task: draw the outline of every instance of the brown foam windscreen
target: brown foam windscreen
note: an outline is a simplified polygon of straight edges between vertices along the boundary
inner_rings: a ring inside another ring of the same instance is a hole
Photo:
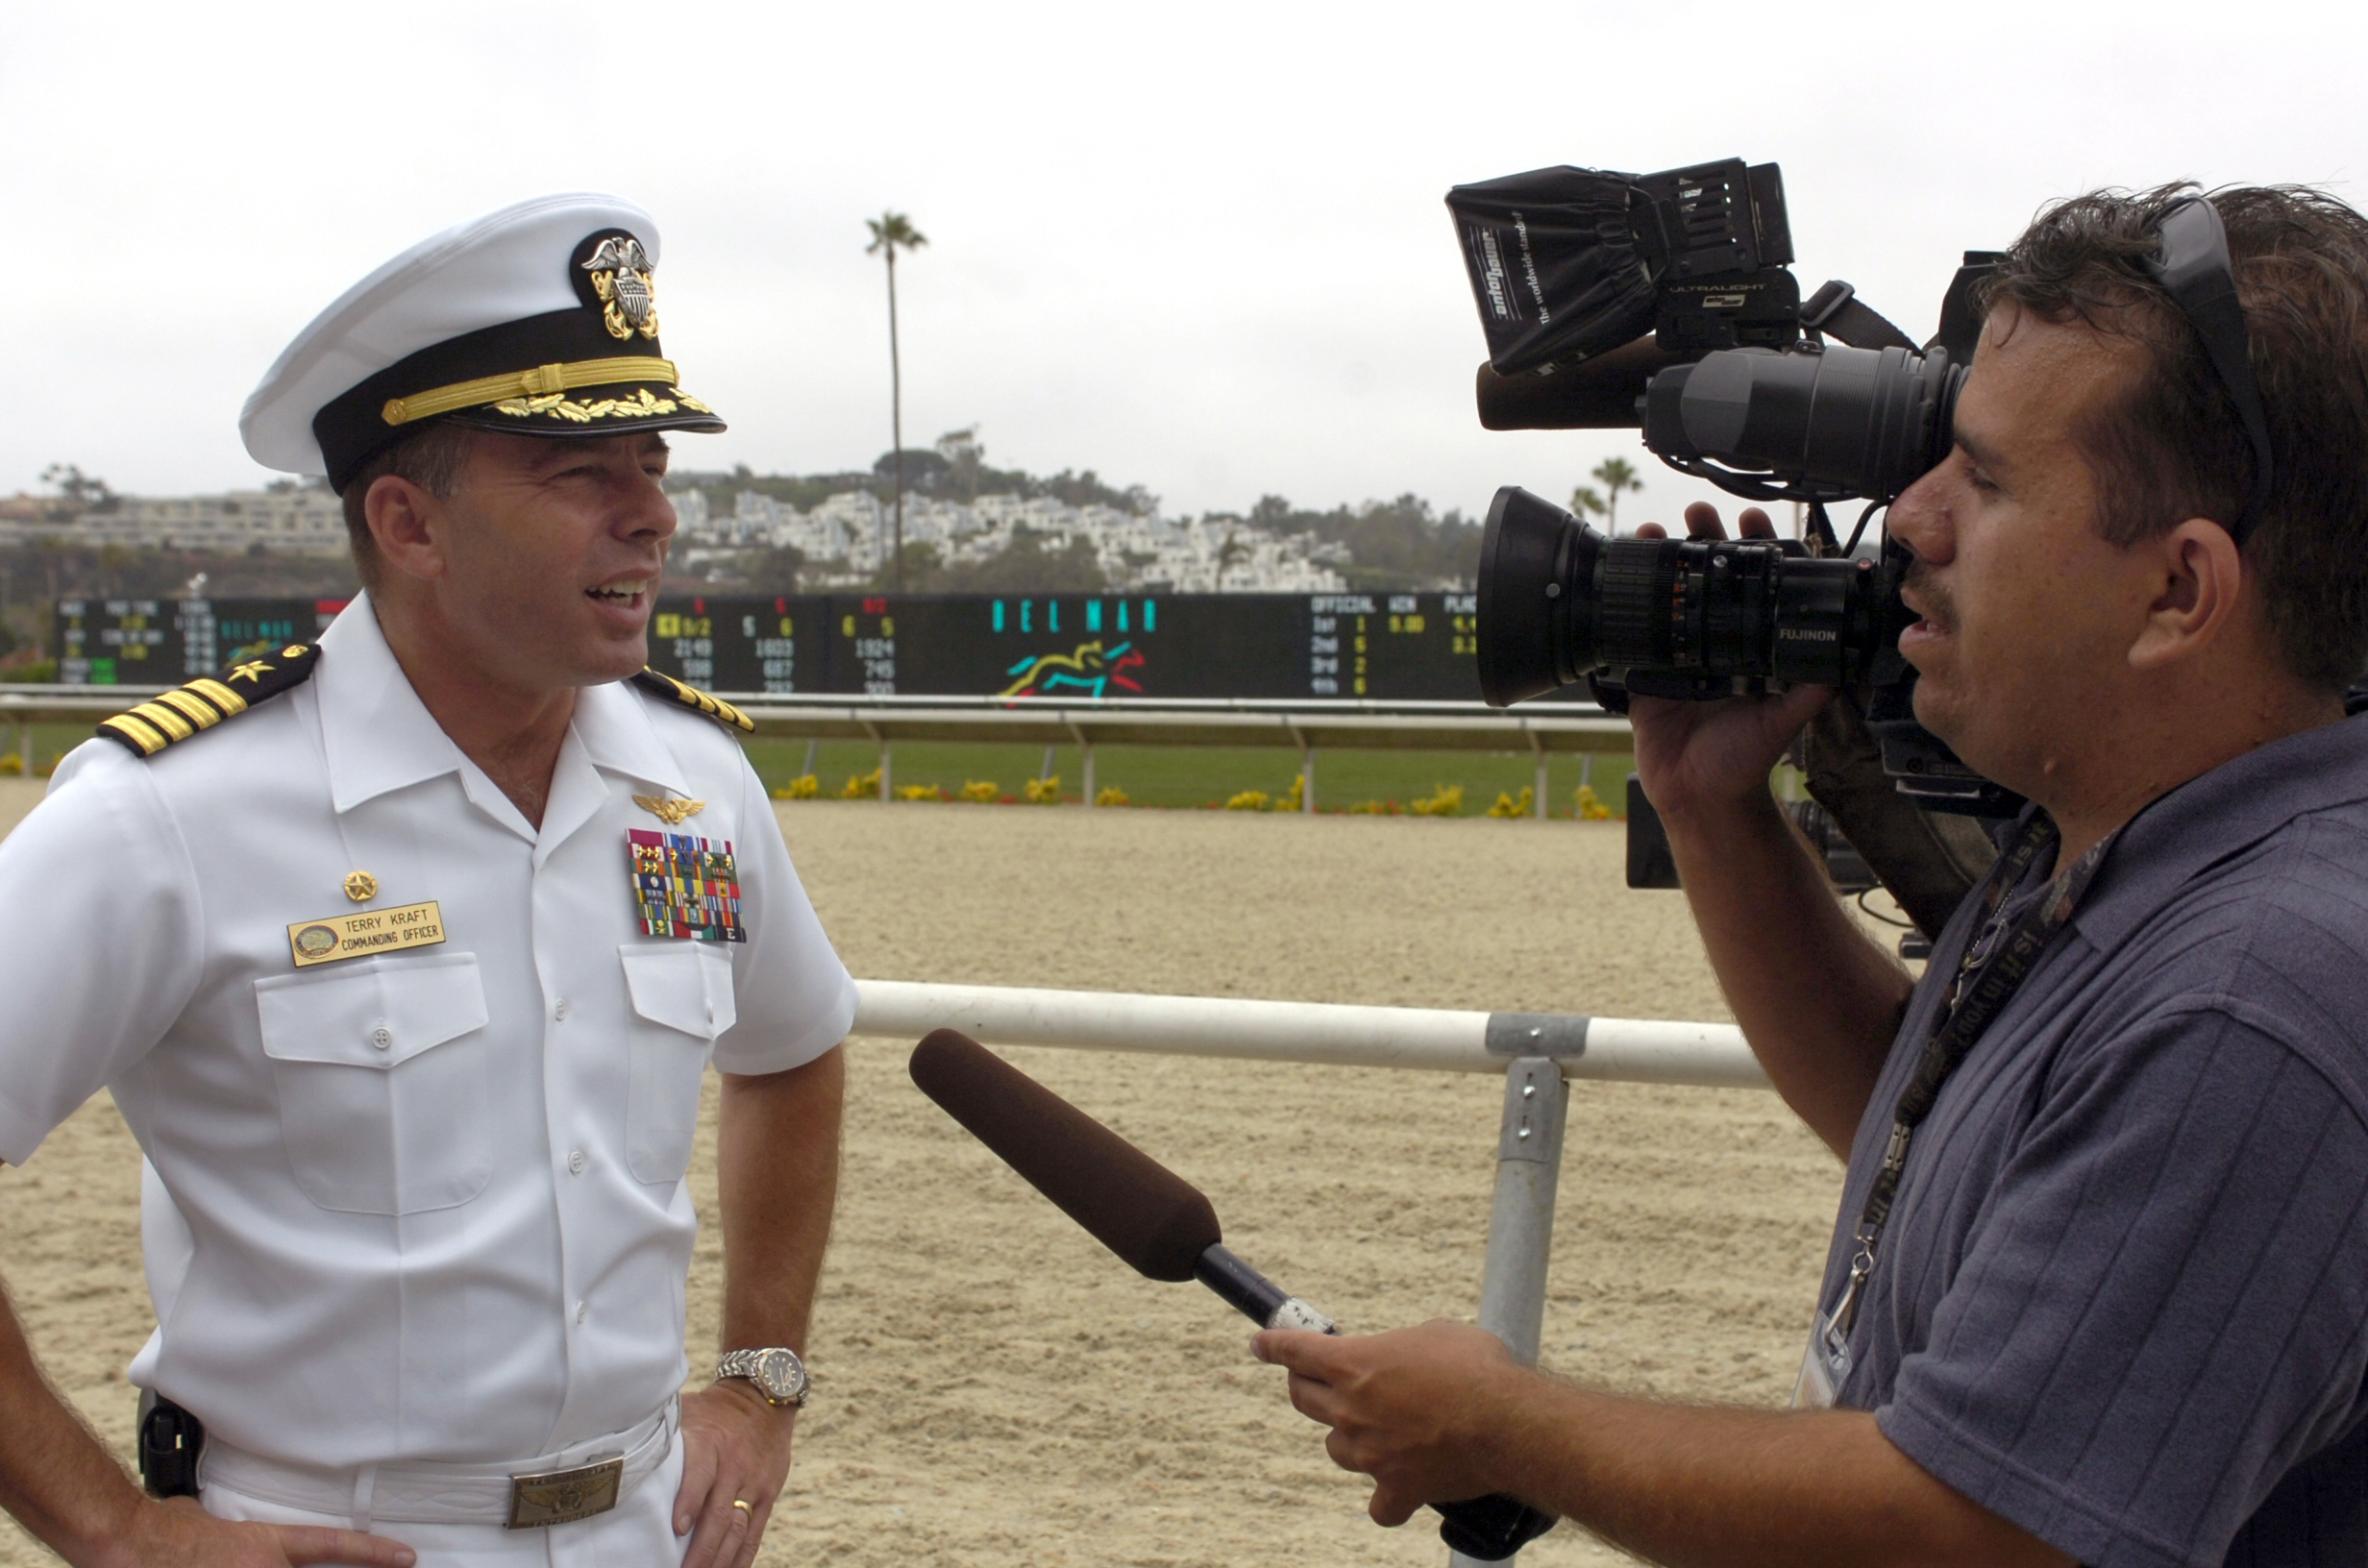
[[[1157,1281],[1188,1281],[1200,1255],[1222,1238],[1214,1208],[1203,1194],[1122,1138],[959,1032],[942,1028],[922,1039],[909,1061],[910,1075],[921,1090],[1079,1225],[1139,1272]]]

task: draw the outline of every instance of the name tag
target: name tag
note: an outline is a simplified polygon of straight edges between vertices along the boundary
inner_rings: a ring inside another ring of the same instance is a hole
[[[382,953],[438,944],[446,941],[438,903],[433,900],[398,908],[344,914],[286,926],[294,965],[300,968]]]

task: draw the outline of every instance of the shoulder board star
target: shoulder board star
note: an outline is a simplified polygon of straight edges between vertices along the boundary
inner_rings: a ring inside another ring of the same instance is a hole
[[[701,713],[732,729],[746,733],[754,733],[754,722],[733,705],[655,671],[647,668],[629,678],[634,685],[654,696]]]
[[[244,712],[257,703],[297,687],[311,676],[320,656],[316,646],[298,644],[242,661],[216,676],[198,678],[102,722],[95,733],[119,743],[142,757],[152,756],[174,744]]]

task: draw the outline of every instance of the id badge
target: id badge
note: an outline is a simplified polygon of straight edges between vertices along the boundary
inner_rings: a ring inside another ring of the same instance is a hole
[[[1828,1357],[1828,1322],[1822,1313],[1813,1311],[1811,1329],[1790,1403],[1797,1409],[1821,1409],[1833,1408],[1840,1383],[1846,1379],[1851,1365],[1846,1345],[1834,1356]]]

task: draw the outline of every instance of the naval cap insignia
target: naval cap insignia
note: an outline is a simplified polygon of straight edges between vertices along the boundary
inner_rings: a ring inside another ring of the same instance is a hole
[[[581,264],[604,309],[604,320],[610,334],[620,340],[629,339],[637,330],[645,338],[655,339],[660,330],[654,305],[654,266],[636,237],[626,233],[611,233],[601,240],[590,257]]]

